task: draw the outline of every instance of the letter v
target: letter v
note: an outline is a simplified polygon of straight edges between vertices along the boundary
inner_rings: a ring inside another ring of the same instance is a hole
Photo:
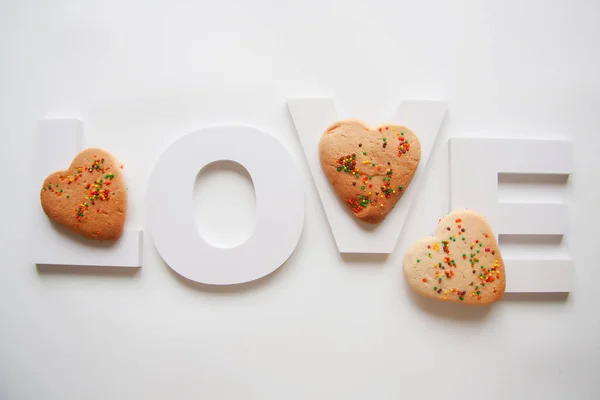
[[[320,138],[327,127],[339,120],[333,101],[328,98],[289,98],[287,103],[328,220],[339,251],[343,253],[371,253],[388,254],[392,253],[409,212],[412,204],[415,199],[446,112],[447,103],[438,101],[405,101],[399,105],[393,122],[402,124],[408,127],[419,137],[422,152],[419,166],[408,189],[385,220],[375,227],[356,219],[341,203],[322,170],[320,165],[318,147]]]

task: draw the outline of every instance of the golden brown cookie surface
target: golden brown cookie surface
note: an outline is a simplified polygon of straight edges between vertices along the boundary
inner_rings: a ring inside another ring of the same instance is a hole
[[[450,213],[439,221],[438,228],[435,235],[419,239],[406,253],[403,260],[405,276],[410,286],[418,293],[434,299],[470,304],[482,304],[491,303],[501,300],[505,292],[506,280],[504,264],[498,244],[490,226],[484,217],[473,211],[463,210]]]
[[[349,120],[336,123],[329,127],[322,136],[319,145],[320,160],[323,170],[338,196],[351,210],[356,217],[366,222],[375,224],[381,222],[393,208],[409,185],[417,168],[421,154],[420,142],[415,134],[406,126],[387,124],[371,129],[359,121]]]
[[[120,164],[114,156],[105,150],[94,148],[90,148],[82,151],[75,157],[68,170],[55,172],[47,177],[40,192],[41,204],[44,211],[49,218],[88,238],[103,240],[117,240],[122,233],[126,217],[127,203],[127,193],[125,183]]]

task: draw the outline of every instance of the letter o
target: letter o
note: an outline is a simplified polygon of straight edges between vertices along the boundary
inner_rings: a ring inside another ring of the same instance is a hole
[[[292,156],[275,138],[264,132],[248,126],[232,125],[211,127],[186,135],[169,146],[156,163],[149,181],[148,194],[149,214],[148,219],[149,229],[158,253],[173,270],[191,280],[206,284],[223,285],[243,283],[264,277],[280,267],[289,257],[297,245],[303,228],[304,216],[304,193],[299,169]],[[201,236],[195,226],[193,196],[194,182],[199,171],[210,163],[223,160],[235,161],[246,168],[253,180],[256,197],[256,227],[251,237],[245,242],[233,248],[217,248],[207,243]]]

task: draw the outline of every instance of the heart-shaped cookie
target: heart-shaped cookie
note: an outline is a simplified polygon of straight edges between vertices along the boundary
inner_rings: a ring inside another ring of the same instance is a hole
[[[463,210],[450,213],[440,220],[435,236],[425,237],[416,242],[405,254],[403,263],[405,276],[412,288],[418,293],[434,299],[469,304],[482,304],[491,303],[501,300],[505,292],[506,280],[504,264],[498,244],[490,226],[484,217],[473,211]]]
[[[381,222],[392,209],[407,188],[413,177],[419,163],[421,152],[420,142],[417,137],[409,128],[399,125],[384,125],[371,129],[359,121],[350,120],[338,122],[330,126],[321,137],[319,145],[320,161],[324,171],[339,197],[350,209],[358,219],[374,224]]]
[[[126,217],[127,201],[127,193],[124,179],[119,162],[114,156],[105,150],[94,148],[89,148],[81,152],[75,157],[68,170],[54,172],[46,178],[40,193],[42,208],[49,218],[88,238],[103,240],[116,240],[122,234]]]

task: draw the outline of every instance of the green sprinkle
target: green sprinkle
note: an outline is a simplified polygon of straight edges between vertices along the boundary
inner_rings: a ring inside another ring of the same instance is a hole
[[[465,241],[465,237],[463,235],[462,240]]]
[[[372,176],[367,177],[371,180],[372,178]]]
[[[462,296],[460,296],[460,300],[463,301],[464,299],[464,297]]]
[[[384,136],[383,141],[386,141],[386,138]]]
[[[63,193],[63,189],[60,189],[60,192]]]
[[[482,283],[482,286],[485,287],[485,283]]]
[[[478,253],[481,251],[477,250],[475,251]]]
[[[375,166],[375,163],[372,163],[372,166]]]
[[[480,291],[477,291],[476,294],[479,295],[480,293]]]
[[[68,194],[66,197],[67,199],[71,197],[69,196]]]
[[[404,136],[404,132],[401,132],[401,135]]]
[[[434,286],[434,289],[432,290],[437,291],[437,286]]]
[[[403,188],[403,186],[401,185],[397,188],[400,190],[404,189]]]
[[[363,151],[363,155],[366,155],[367,154],[366,151]]]
[[[418,262],[416,263],[420,263],[421,260],[419,259],[415,260]]]
[[[56,184],[55,187],[58,187],[60,185]]]
[[[48,189],[45,187],[42,189],[45,191]]]
[[[479,246],[482,247],[482,243],[479,243]]]
[[[362,185],[361,190],[364,190],[365,188],[365,186],[363,186]]]
[[[337,171],[341,171],[341,169],[343,168],[339,167],[338,166]]]

